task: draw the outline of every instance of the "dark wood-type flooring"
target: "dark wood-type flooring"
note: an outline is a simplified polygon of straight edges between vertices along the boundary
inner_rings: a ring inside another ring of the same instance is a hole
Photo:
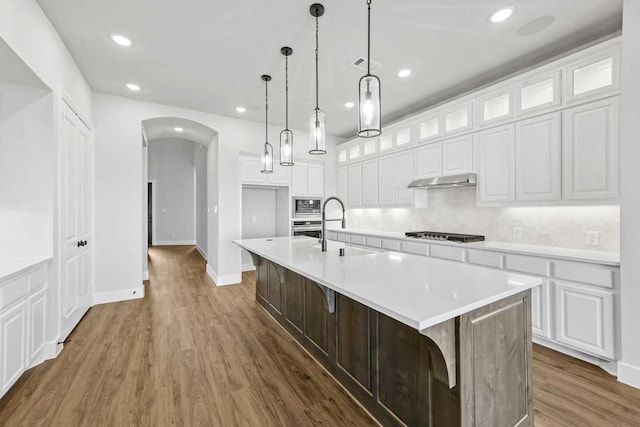
[[[28,371],[0,401],[0,426],[270,426],[365,426],[376,424],[255,302],[255,276],[251,273],[244,274],[242,285],[215,287],[205,273],[205,263],[193,247],[155,247],[150,250],[150,280],[144,299],[97,306],[91,309],[72,334],[60,356]],[[640,391],[622,384],[598,368],[536,345],[534,355],[535,410],[536,426],[640,426]]]

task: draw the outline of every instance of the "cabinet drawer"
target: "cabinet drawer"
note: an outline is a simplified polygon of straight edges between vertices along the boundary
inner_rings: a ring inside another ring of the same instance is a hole
[[[28,291],[30,292],[37,289],[43,287],[47,282],[47,271],[46,266],[42,266],[30,274],[28,280]]]
[[[382,248],[382,239],[375,237],[366,236],[366,243],[367,247],[372,248]]]
[[[364,246],[366,245],[366,240],[365,236],[357,235],[351,235],[350,242],[355,245]]]
[[[505,259],[505,269],[513,271],[544,276],[550,276],[551,261],[532,257],[513,255],[507,255]]]
[[[396,251],[400,251],[400,241],[391,239],[382,239],[382,248],[387,250]]]
[[[337,234],[336,232],[328,231],[326,233],[327,240],[337,240]]]
[[[614,270],[609,268],[599,266],[567,262],[560,262],[556,261],[554,264],[554,277],[561,279],[578,282],[609,288],[614,288]]]
[[[17,301],[27,296],[28,290],[28,281],[27,276],[23,276],[15,279],[14,280],[3,285],[0,289],[0,311]]]
[[[350,235],[341,233],[337,233],[337,240],[341,242],[349,243],[350,241]]]
[[[496,268],[504,268],[504,255],[498,253],[486,251],[468,250],[467,260],[469,263],[479,265]]]
[[[405,241],[401,241],[401,251],[404,252],[419,255],[428,256],[429,252],[429,245],[425,243],[417,242]]]
[[[462,262],[465,262],[466,250],[462,248],[450,246],[438,245],[432,245],[430,249],[430,255],[433,257],[451,260]]]

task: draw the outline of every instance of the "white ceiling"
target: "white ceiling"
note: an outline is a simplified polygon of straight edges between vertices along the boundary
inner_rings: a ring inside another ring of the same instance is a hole
[[[188,1],[128,0],[37,0],[67,45],[92,88],[97,91],[258,121],[264,120],[264,87],[259,75],[269,73],[275,78],[270,86],[270,123],[284,125],[284,62],[279,48],[288,44],[295,51],[290,59],[290,128],[306,129],[310,112],[314,105],[314,21],[307,10],[313,1],[287,0],[192,0]],[[485,83],[615,31],[621,28],[622,0],[426,0],[374,0],[372,4],[372,59],[383,64],[378,74],[382,81],[383,121],[388,122]],[[357,111],[344,109],[345,101],[357,101],[357,83],[362,73],[348,64],[359,55],[366,54],[366,2],[362,0],[325,0],[326,13],[320,20],[320,108],[326,112],[328,134],[351,137],[356,129]],[[527,36],[518,35],[518,30],[530,20],[551,15],[555,21],[543,31]],[[515,5],[516,11],[512,18],[502,24],[490,24],[487,19],[490,13],[506,4]],[[133,40],[133,47],[123,48],[111,42],[110,33],[122,33]],[[410,68],[414,72],[408,79],[400,80],[395,73],[402,68]],[[143,87],[139,93],[129,92],[124,85],[132,81]],[[239,104],[249,108],[242,116],[234,110]]]
[[[216,133],[214,130],[197,122],[186,119],[173,117],[157,117],[159,118],[148,119],[143,121],[144,128],[148,141],[152,141],[157,139],[170,138],[180,138],[189,140],[205,146],[209,145]],[[177,132],[175,129],[176,127],[184,129],[182,132]]]

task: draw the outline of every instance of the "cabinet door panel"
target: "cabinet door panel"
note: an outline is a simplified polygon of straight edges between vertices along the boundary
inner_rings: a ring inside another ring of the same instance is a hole
[[[0,356],[1,384],[3,393],[9,389],[26,369],[25,362],[26,362],[27,326],[26,301],[23,300],[21,303],[4,313],[0,318],[0,337],[1,352]]]
[[[281,166],[278,162],[274,162],[273,169],[273,173],[267,175],[267,183],[271,184],[284,185],[290,184],[291,180],[291,166]]]
[[[29,332],[28,351],[29,360],[27,368],[38,362],[38,360],[42,360],[42,353],[45,343],[46,319],[46,287],[32,295],[28,299]]]
[[[350,165],[348,170],[349,178],[349,197],[348,202],[349,206],[354,206],[354,207],[362,205],[362,163],[359,163]]]
[[[268,262],[269,267],[268,278],[268,299],[272,307],[281,313],[281,286],[280,275],[278,269],[275,264]]]
[[[418,148],[414,150],[415,160],[415,179],[423,179],[427,178],[438,177],[442,175],[442,143],[434,143]]]
[[[372,359],[370,338],[371,330],[370,326],[369,309],[365,306],[337,293],[336,316],[337,323],[336,350],[336,361],[339,367],[343,369],[363,387],[368,391],[372,391],[371,370],[371,359]]]
[[[284,311],[285,317],[289,323],[295,327],[301,333],[303,329],[304,313],[304,300],[303,296],[304,290],[304,277],[287,269],[286,275],[285,290],[285,306]]]
[[[516,200],[561,200],[561,163],[560,113],[554,113],[549,115],[523,121],[516,123]]]
[[[460,174],[473,172],[473,164],[472,160],[473,156],[473,149],[472,136],[468,135],[463,137],[442,142],[442,175],[444,176]]]
[[[241,163],[241,178],[242,182],[251,183],[266,183],[266,174],[261,173],[262,165],[260,160],[256,158],[244,157],[240,159]]]
[[[411,204],[413,201],[413,190],[409,189],[408,186],[413,179],[413,159],[411,151],[408,151],[395,155],[395,175],[396,177],[395,204],[402,205]]]
[[[348,203],[349,188],[348,171],[348,166],[338,167],[338,197],[346,203]]]
[[[503,202],[515,200],[515,148],[514,125],[506,125],[478,133],[477,137],[478,179],[478,197],[480,202]]]
[[[563,166],[564,198],[572,200],[607,199],[615,199],[619,198],[618,171],[619,123],[618,106],[618,97],[608,100],[591,103],[567,110],[563,114]]]
[[[393,157],[389,156],[389,157],[380,158],[379,161],[378,175],[379,181],[379,205],[394,205],[394,193],[395,171],[395,162]]]
[[[363,204],[366,206],[376,206],[378,203],[378,160],[375,159],[364,162],[362,166],[362,175],[363,197]]]
[[[315,283],[305,277],[304,281],[305,285],[304,296],[305,304],[304,317],[305,321],[304,326],[304,333],[305,337],[326,355],[328,348],[328,330],[326,301],[324,293]]]
[[[556,320],[556,340],[562,343],[594,355],[611,359],[615,357],[614,337],[613,292],[596,289],[583,285],[555,282]]]
[[[547,338],[551,338],[550,306],[550,301],[549,282],[545,280],[541,285],[532,289],[531,298],[532,324],[533,334]]]
[[[308,195],[317,196],[324,196],[324,165],[308,164],[307,173],[307,191]]]
[[[308,175],[307,164],[301,163],[297,163],[291,167],[292,177],[292,182],[291,191],[293,196],[299,195],[303,196],[308,194]]]

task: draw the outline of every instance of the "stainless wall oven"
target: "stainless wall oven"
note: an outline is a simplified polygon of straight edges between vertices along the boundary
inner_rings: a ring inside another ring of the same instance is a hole
[[[319,218],[321,214],[322,205],[323,199],[321,198],[303,197],[292,197],[292,214],[293,218],[307,218],[312,217]]]
[[[310,220],[306,221],[302,220],[294,220],[292,223],[292,236],[305,236],[312,237],[320,239],[322,234],[322,228],[320,220]]]

